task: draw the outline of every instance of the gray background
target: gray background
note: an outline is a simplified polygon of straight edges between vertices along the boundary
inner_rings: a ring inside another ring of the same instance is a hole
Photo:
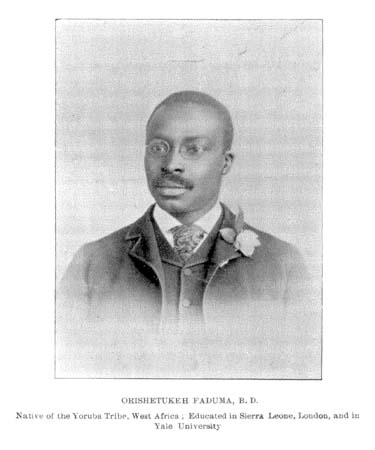
[[[143,157],[146,121],[155,105],[172,92],[180,90],[199,90],[210,94],[225,104],[231,112],[235,129],[233,149],[236,156],[231,172],[225,177],[221,199],[234,209],[241,205],[248,223],[294,244],[301,250],[311,271],[319,278],[321,254],[321,200],[322,78],[321,21],[313,20],[189,21],[61,20],[57,22],[56,81],[56,127],[57,277],[58,281],[78,246],[101,237],[137,219],[153,200],[147,189],[143,166]]]

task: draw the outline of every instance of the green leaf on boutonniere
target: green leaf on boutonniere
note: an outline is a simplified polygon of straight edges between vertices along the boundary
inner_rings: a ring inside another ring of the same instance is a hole
[[[241,207],[239,207],[239,210],[237,215],[236,216],[234,224],[234,228],[236,232],[237,235],[242,232],[244,224],[244,213]]]

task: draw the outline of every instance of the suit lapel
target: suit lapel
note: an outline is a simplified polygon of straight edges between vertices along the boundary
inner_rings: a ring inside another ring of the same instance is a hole
[[[152,209],[153,211],[153,204],[141,218],[136,221],[130,228],[125,238],[126,241],[134,240],[135,242],[129,251],[130,256],[139,260],[151,268],[157,276],[161,286],[164,286],[164,273],[157,243],[154,230],[151,219]]]
[[[225,265],[230,261],[238,258],[242,256],[240,252],[231,244],[224,240],[219,232],[215,243],[210,262],[211,262],[210,266],[207,273],[207,282],[209,283],[212,278],[218,269],[219,268]],[[234,228],[234,223],[235,217],[233,213],[223,204],[222,205],[224,214],[222,223],[220,229],[225,228]]]

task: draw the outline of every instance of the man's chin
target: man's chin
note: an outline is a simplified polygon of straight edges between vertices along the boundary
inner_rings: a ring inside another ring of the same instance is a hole
[[[180,197],[181,196],[158,196],[158,198],[155,198],[156,202],[160,208],[171,214],[178,213],[184,213],[188,211],[188,207],[187,209],[186,204]]]

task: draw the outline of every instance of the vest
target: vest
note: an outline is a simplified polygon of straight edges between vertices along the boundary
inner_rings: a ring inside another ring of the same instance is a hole
[[[208,270],[211,264],[210,259],[223,220],[223,216],[221,216],[214,227],[195,253],[185,262],[181,259],[166,239],[160,229],[156,222],[152,219],[153,226],[163,268],[165,283],[164,287],[161,320],[162,328],[170,330],[176,329],[189,332],[202,330],[204,326],[203,310],[202,308],[204,292],[207,284],[206,278]]]

